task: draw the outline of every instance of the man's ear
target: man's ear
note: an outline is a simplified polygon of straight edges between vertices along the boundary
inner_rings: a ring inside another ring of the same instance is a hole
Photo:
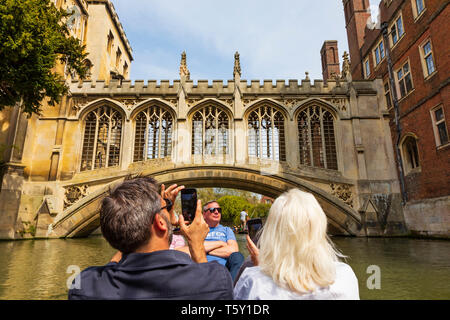
[[[158,212],[155,216],[153,224],[156,230],[165,231],[169,228],[168,227],[167,223],[159,213]]]

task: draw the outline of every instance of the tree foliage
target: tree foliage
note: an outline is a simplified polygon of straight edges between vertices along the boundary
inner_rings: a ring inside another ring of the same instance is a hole
[[[20,102],[24,112],[29,114],[40,113],[41,104],[44,98],[48,97],[50,105],[55,105],[68,90],[63,78],[54,72],[54,68],[57,62],[66,63],[69,73],[75,71],[81,78],[85,77],[88,70],[84,62],[87,55],[85,48],[78,39],[72,37],[65,22],[72,14],[61,9],[57,9],[50,0],[0,0],[0,111],[6,106],[13,106]]]
[[[240,196],[226,195],[217,200],[219,204],[222,209],[222,221],[228,222],[232,222],[235,224],[239,224],[240,218],[240,212],[245,209],[248,211],[252,206],[248,201],[248,200]]]

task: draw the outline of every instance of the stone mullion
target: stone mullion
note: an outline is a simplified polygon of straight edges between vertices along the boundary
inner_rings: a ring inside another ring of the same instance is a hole
[[[110,113],[108,124],[108,133],[106,138],[107,140],[106,156],[105,161],[105,168],[109,167],[109,156],[111,139],[112,123],[112,116]]]

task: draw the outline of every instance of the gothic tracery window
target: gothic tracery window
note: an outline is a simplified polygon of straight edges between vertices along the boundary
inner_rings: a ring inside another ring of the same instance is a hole
[[[81,164],[80,171],[90,170],[115,166],[119,165],[123,119],[120,112],[109,106],[103,105],[89,112],[84,120],[85,126],[84,132]]]
[[[300,163],[303,165],[323,168],[337,170],[337,161],[335,135],[334,122],[334,116],[326,109],[316,105],[313,105],[302,110],[299,114],[297,119],[300,157]]]
[[[152,105],[142,111],[136,116],[135,125],[134,162],[171,156],[172,148],[172,141],[173,119],[170,112],[156,105]]]
[[[224,155],[229,154],[230,143],[229,130],[229,117],[223,110],[213,105],[208,105],[197,111],[192,118],[192,155]]]
[[[275,108],[268,105],[263,105],[254,110],[249,114],[248,121],[248,152],[249,156],[265,159],[270,159],[280,161],[286,161],[284,127],[284,117],[281,112]]]

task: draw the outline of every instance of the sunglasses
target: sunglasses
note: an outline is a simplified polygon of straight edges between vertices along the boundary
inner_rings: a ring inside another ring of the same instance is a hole
[[[205,210],[205,212],[210,211],[208,212],[213,213],[217,210],[219,214],[220,212],[221,214],[221,208],[209,208]]]

